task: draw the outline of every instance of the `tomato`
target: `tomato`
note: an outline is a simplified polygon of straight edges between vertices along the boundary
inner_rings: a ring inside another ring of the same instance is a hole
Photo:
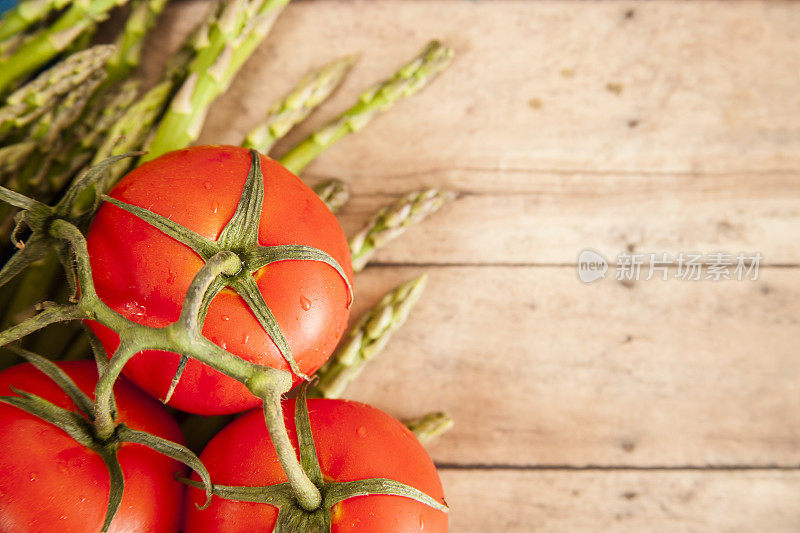
[[[14,406],[0,402],[0,531],[11,532],[83,533],[100,530],[105,516],[109,493],[109,473],[100,455],[76,441],[61,429]],[[125,486],[121,505],[111,524],[110,532],[173,532],[179,530],[184,488],[173,476],[186,471],[182,464],[140,444],[123,443],[117,452],[125,478]],[[161,405],[122,377],[114,387],[119,420],[134,429],[148,432],[181,444],[183,439],[178,425]],[[37,395],[60,407],[77,411],[73,402],[53,381],[31,364],[25,363],[0,372],[0,395],[15,395],[11,387]],[[97,379],[97,371],[94,361],[71,361],[58,364],[91,399]]]
[[[370,478],[389,478],[418,489],[440,502],[444,501],[442,488],[435,466],[415,436],[397,420],[372,406],[350,401],[318,399],[308,401],[310,423],[323,476],[326,481],[352,481]],[[215,484],[239,486],[267,486],[287,481],[270,441],[261,411],[256,410],[235,420],[210,441],[201,456]],[[332,533],[364,532],[447,532],[447,514],[411,499],[393,495],[369,495],[347,499],[334,506],[332,513]],[[278,509],[267,504],[238,502],[214,496],[208,510],[198,510],[195,504],[201,504],[206,500],[203,490],[189,488],[184,529],[185,533],[223,532],[227,533],[273,531]],[[293,445],[297,446],[294,418],[295,400],[284,402],[284,417]]]
[[[152,326],[164,326],[178,319],[188,286],[204,262],[193,250],[115,205],[106,203],[99,211],[88,234],[88,248],[98,295],[106,304],[133,321]],[[148,209],[215,241],[236,210],[251,163],[249,151],[233,146],[200,146],[169,153],[132,170],[110,193],[110,197]],[[259,289],[288,342],[301,371],[310,375],[330,356],[346,326],[349,314],[347,285],[335,269],[325,263],[310,261],[280,261],[261,268],[254,275]],[[265,192],[258,237],[261,246],[301,244],[321,249],[335,259],[352,280],[348,243],[335,217],[312,190],[274,160],[261,155]],[[254,363],[288,370],[288,366],[275,344],[239,295],[227,288],[210,303],[203,331],[204,336],[233,354]],[[198,414],[223,414],[243,411],[260,403],[242,384],[194,360],[189,361],[169,405]],[[125,374],[153,396],[164,398],[178,365],[179,356],[171,353],[148,351],[138,354],[125,366]],[[91,325],[110,354],[118,346],[118,335],[101,325]]]

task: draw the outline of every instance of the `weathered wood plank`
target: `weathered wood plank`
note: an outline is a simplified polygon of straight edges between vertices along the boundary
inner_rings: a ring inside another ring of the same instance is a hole
[[[432,86],[326,154],[310,172],[371,179],[405,175],[441,168],[532,171],[727,172],[733,171],[800,170],[800,100],[797,89],[800,78],[800,11],[795,4],[779,2],[706,3],[660,2],[655,3],[605,2],[578,4],[559,2],[419,2],[393,1],[353,3],[331,0],[293,3],[224,98],[213,109],[202,139],[214,142],[237,142],[273,101],[312,67],[343,54],[361,53],[361,59],[335,100],[310,121],[318,125],[346,106],[360,90],[388,74],[432,37],[441,37],[459,51],[452,69]],[[194,1],[174,5],[160,38],[176,43],[180,32],[200,16]],[[531,179],[523,173],[517,180]]]
[[[751,176],[698,178],[675,176],[654,179],[626,176],[590,176],[536,180],[527,194],[466,194],[431,219],[376,255],[377,261],[427,263],[534,263],[557,264],[574,263],[580,250],[591,247],[603,252],[612,260],[618,253],[630,250],[675,255],[680,252],[762,252],[765,264],[800,264],[800,182],[800,174],[795,177],[777,175],[755,179]],[[355,196],[341,212],[340,219],[348,234],[354,234],[372,214],[396,197],[370,192]],[[371,180],[370,185],[379,190],[382,186],[381,180]],[[410,183],[406,191],[421,187],[423,183]]]
[[[433,455],[439,462],[460,464],[698,466],[711,465],[799,465],[800,461],[800,362],[796,348],[800,332],[800,272],[796,269],[764,269],[758,282],[666,281],[635,282],[627,286],[609,279],[588,286],[580,283],[573,268],[431,267],[429,286],[407,324],[347,392],[348,397],[372,403],[402,418],[436,408],[452,411],[457,426],[430,446]],[[420,272],[422,268],[369,268],[357,277],[355,315],[395,284]]]
[[[640,251],[761,251],[769,264],[798,264],[800,178],[794,160],[800,152],[800,131],[790,118],[800,105],[797,93],[800,52],[797,33],[788,31],[800,11],[786,4],[737,3],[733,5],[660,2],[655,4],[483,3],[349,3],[325,1],[292,4],[229,92],[215,106],[202,139],[206,142],[237,142],[268,106],[308,69],[336,55],[363,50],[360,62],[341,91],[295,138],[348,104],[361,88],[388,73],[430,35],[445,35],[461,52],[453,68],[435,84],[327,154],[310,171],[310,176],[337,175],[349,180],[359,198],[343,213],[345,227],[356,228],[372,210],[372,194],[398,194],[428,183],[491,196],[464,196],[447,215],[377,256],[381,261],[536,263],[559,264],[573,262],[578,251],[587,245],[613,255],[631,246]],[[147,74],[152,79],[164,58],[207,7],[202,0],[173,5],[150,48]],[[625,87],[619,95],[605,89],[604,77],[618,79]],[[533,93],[543,100],[541,109],[524,109]],[[639,124],[630,128],[623,116],[635,109]],[[755,61],[762,54],[780,53],[781,61]],[[423,231],[430,234],[435,245],[420,246]],[[735,35],[721,47],[714,39],[723,35]],[[682,24],[662,25],[666,20],[680,20]]]
[[[448,501],[451,507],[451,530],[461,533],[482,532],[604,532],[763,533],[793,533],[800,530],[800,473],[796,471],[651,471],[644,472],[616,471],[504,471],[442,470],[442,475]]]

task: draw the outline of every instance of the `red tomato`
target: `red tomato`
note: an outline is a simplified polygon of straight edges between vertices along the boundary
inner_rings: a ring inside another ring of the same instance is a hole
[[[310,422],[323,477],[330,481],[352,481],[370,478],[389,478],[419,489],[440,502],[444,502],[442,487],[435,467],[425,450],[413,434],[398,421],[378,409],[361,403],[339,400],[316,399],[308,401]],[[270,441],[261,411],[256,410],[235,420],[210,441],[201,456],[215,484],[241,486],[267,486],[287,481]],[[366,532],[397,533],[447,531],[447,514],[410,499],[392,495],[370,495],[343,500],[332,509],[332,533]],[[208,510],[198,510],[195,504],[205,502],[203,490],[189,488],[184,529],[185,533],[224,532],[271,532],[275,524],[278,508],[265,504],[237,502],[214,496]],[[295,401],[284,402],[284,418],[293,444],[297,446],[294,418]]]
[[[0,532],[83,533],[100,530],[105,516],[109,492],[109,473],[100,455],[75,441],[62,430],[37,417],[11,405],[0,403]],[[185,470],[184,465],[142,445],[123,443],[117,453],[125,477],[123,499],[109,531],[116,532],[176,532],[180,526],[180,507],[183,501],[184,488],[173,476]],[[179,427],[160,404],[123,378],[114,385],[119,420],[134,429],[145,431],[175,442],[184,442]],[[27,362],[0,372],[0,395],[14,395],[10,386],[39,396],[60,407],[77,411],[73,402],[52,380]],[[58,364],[91,399],[97,379],[96,365],[91,361],[72,361]]]
[[[97,291],[102,300],[127,318],[151,326],[164,326],[178,319],[188,286],[204,262],[193,250],[116,206],[107,203],[98,211],[87,240]],[[247,149],[227,146],[203,146],[172,152],[140,166],[125,177],[110,193],[112,197],[150,210],[184,226],[209,239],[216,240],[236,209],[252,161]],[[263,267],[255,275],[259,289],[288,342],[301,370],[309,375],[319,368],[332,352],[346,326],[349,314],[347,285],[332,266],[312,261],[282,261]],[[352,280],[348,243],[335,217],[312,190],[274,160],[261,155],[265,191],[259,231],[260,245],[302,244],[317,247],[332,256]],[[203,333],[208,339],[245,360],[275,368],[288,369],[285,359],[239,295],[227,288],[214,299],[208,311]],[[242,384],[194,360],[189,361],[169,405],[194,413],[217,414],[240,412],[260,403]],[[125,367],[124,373],[153,396],[164,398],[180,359],[173,353],[149,351],[136,355]],[[119,345],[115,332],[94,323],[93,328],[110,354]]]

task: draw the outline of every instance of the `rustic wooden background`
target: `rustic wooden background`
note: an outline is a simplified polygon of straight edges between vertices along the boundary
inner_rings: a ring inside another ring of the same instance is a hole
[[[354,232],[377,208],[405,192],[434,183],[461,193],[457,201],[379,254],[376,262],[357,278],[356,315],[397,283],[424,271],[432,278],[422,301],[385,353],[369,367],[347,394],[403,417],[443,408],[454,414],[457,427],[428,447],[444,479],[455,532],[602,531],[797,532],[800,528],[800,160],[800,4],[773,2],[518,2],[317,0],[293,3],[209,117],[202,142],[237,143],[278,97],[310,69],[343,54],[362,54],[344,88],[289,140],[296,140],[347,106],[359,90],[389,74],[434,36],[458,50],[453,67],[424,91],[325,153],[303,176],[311,182],[331,175],[349,180],[355,196],[340,215],[345,231]],[[656,281],[622,284],[610,278],[587,287],[576,278],[576,255],[587,246],[613,257],[620,252],[761,252],[765,257],[758,282]],[[203,0],[173,4],[148,49],[146,71],[151,77],[209,5]]]

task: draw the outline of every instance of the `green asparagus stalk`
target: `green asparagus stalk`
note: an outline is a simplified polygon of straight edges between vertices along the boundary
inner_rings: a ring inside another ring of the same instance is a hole
[[[431,188],[407,194],[394,203],[380,210],[361,231],[349,240],[353,270],[357,272],[363,269],[376,250],[402,234],[411,225],[419,222],[436,211],[447,201],[454,197],[453,193],[435,188]]]
[[[200,50],[206,47],[208,43],[209,30],[217,18],[219,11],[220,4],[218,0],[216,7],[212,8],[204,19],[193,29],[185,40],[180,49],[168,59],[163,76],[164,80],[170,79],[175,81],[178,85],[184,81],[189,73],[189,68],[191,63]]]
[[[105,138],[106,134],[115,127],[120,119],[137,100],[142,84],[141,80],[133,78],[118,85],[114,90],[103,95],[97,99],[91,109],[82,120],[81,128],[78,134],[78,144],[81,149],[94,151]]]
[[[63,97],[80,86],[102,69],[105,63],[114,51],[113,46],[100,45],[72,55],[41,74],[34,79],[11,94],[6,100],[6,104],[0,110],[0,136],[29,124],[56,106]]]
[[[393,334],[405,323],[409,312],[421,296],[428,276],[422,275],[400,285],[383,297],[378,304],[363,313],[347,333],[344,340],[337,348],[331,357],[317,373],[319,381],[310,394],[315,397],[336,398],[340,397],[346,387],[363,369],[367,362],[380,353]]]
[[[39,260],[22,273],[20,282],[14,293],[14,297],[10,299],[3,311],[0,326],[4,329],[21,322],[35,314],[34,306],[45,299],[51,289],[52,281],[58,273],[61,265],[52,253],[52,256]],[[40,282],[47,279],[46,283]]]
[[[36,155],[31,158],[35,163],[36,173],[31,177],[26,177],[25,190],[41,180],[37,196],[43,201],[51,201],[90,160],[95,151],[96,144],[135,98],[139,84],[136,80],[121,85],[112,93],[97,98],[83,116],[81,123],[72,128],[74,135],[60,135],[48,152],[41,144],[36,147]],[[12,296],[9,300],[11,304],[0,310],[0,324],[6,327],[19,322],[29,316],[37,302],[53,298],[61,285],[59,277],[60,263],[53,254],[38,261],[35,267],[27,269],[16,286]],[[80,344],[81,340],[75,324],[65,324],[43,335],[30,339],[31,347],[56,356],[70,345]],[[86,203],[92,202],[87,198]]]
[[[324,150],[349,133],[360,130],[376,115],[387,110],[398,101],[419,91],[449,64],[454,51],[437,41],[432,41],[423,50],[419,56],[396,72],[391,78],[377,84],[362,94],[355,105],[321,129],[313,133],[283,156],[279,161],[293,173],[298,174]]]
[[[0,176],[4,175],[20,167],[27,159],[36,147],[36,142],[30,140],[26,140],[11,144],[0,148]]]
[[[147,136],[169,100],[173,87],[173,81],[165,80],[149,90],[135,103],[128,109],[110,129],[95,154],[92,165],[96,164],[106,158],[140,148],[144,143]],[[119,165],[111,168],[112,182],[129,166]]]
[[[0,41],[19,35],[32,25],[48,16],[49,14],[59,10],[66,6],[70,0],[22,0],[0,18]]]
[[[120,117],[116,124],[109,130],[104,141],[100,145],[91,163],[93,166],[108,157],[140,149],[148,144],[154,134],[153,130],[157,125],[171,99],[180,86],[185,82],[194,59],[198,52],[208,46],[208,37],[211,26],[218,20],[220,6],[225,4],[219,4],[192,32],[178,51],[169,59],[161,82],[150,89]],[[109,170],[110,176],[109,183],[114,183],[131,166],[132,161],[127,159],[119,162]]]
[[[104,73],[101,69],[85,82],[66,95],[57,108],[41,117],[30,137],[36,141],[35,151],[27,159],[23,167],[14,173],[14,189],[20,192],[28,193],[34,191],[40,200],[51,200],[62,187],[54,187],[49,178],[60,154],[67,150],[66,142],[71,139],[80,139],[80,136],[61,135],[65,129],[78,130],[75,125],[93,94],[104,78]],[[38,260],[38,267],[26,270],[23,280],[17,287],[10,304],[0,311],[0,323],[7,326],[26,317],[20,314],[30,311],[36,303],[44,300],[53,287],[60,265],[52,255]],[[88,157],[79,158],[76,153],[67,162],[73,165],[75,161],[88,162]],[[0,211],[3,212],[8,206],[2,205]]]
[[[53,195],[66,187],[70,179],[78,174],[92,159],[101,143],[105,141],[109,131],[117,125],[136,99],[141,84],[139,80],[132,79],[121,84],[111,91],[95,99],[77,126],[74,138],[66,139],[61,149],[55,151],[54,164],[47,174],[47,187],[40,195],[43,202],[51,201]]]
[[[3,67],[0,71],[0,93],[7,92],[14,82],[34,72],[70,46],[70,44],[85,32],[93,29],[97,22],[106,18],[109,10],[118,5],[122,4],[127,0],[85,0],[80,2],[71,2],[66,11],[51,25],[31,39],[24,42],[14,51],[13,56],[4,61]]]
[[[21,45],[25,41],[34,38],[35,34],[44,30],[38,29],[40,30],[34,30],[34,34],[20,33],[4,40],[0,41],[0,61],[4,62],[8,60]]]
[[[247,148],[252,148],[267,154],[274,144],[288,133],[294,126],[302,121],[319,105],[329,97],[342,82],[353,63],[353,57],[348,56],[329,63],[320,69],[305,76],[295,88],[271,108],[265,121],[250,132],[246,137],[243,146]]]
[[[95,33],[97,29],[97,23],[89,26],[61,52],[61,55],[66,56],[76,53],[89,48],[94,38]],[[47,25],[43,25],[40,31],[47,31]],[[26,41],[32,38],[28,37]]]
[[[63,131],[72,128],[79,118],[83,110],[104,77],[103,68],[90,71],[89,77],[80,84],[74,87],[60,99],[56,100],[52,107],[38,117],[36,121],[25,133],[28,140],[36,144],[26,158],[17,160],[18,166],[8,168],[4,164],[3,183],[20,193],[38,195],[35,193],[48,190],[44,185],[45,178],[49,172],[56,156],[60,153],[64,142],[69,136],[62,135]],[[0,207],[0,217],[4,222],[0,228],[0,235],[5,243],[11,226],[8,222],[13,210],[8,204],[3,203]],[[29,100],[23,103],[30,104]]]
[[[340,180],[333,178],[321,182],[313,187],[314,192],[319,196],[331,211],[335,214],[348,200],[350,195],[348,187],[345,183]]]
[[[77,123],[91,98],[105,77],[105,73],[100,70],[95,72],[81,84],[66,94],[53,110],[45,114],[39,119],[30,132],[30,137],[39,140],[39,150],[44,151],[50,151],[62,132]]]
[[[217,17],[208,27],[207,34],[198,36],[204,43],[190,64],[188,76],[167,109],[143,160],[150,160],[169,151],[187,146],[198,137],[210,104],[226,89],[235,74],[256,46],[266,35],[288,0],[234,0],[222,5]]]
[[[132,9],[121,34],[117,39],[115,53],[109,58],[106,69],[108,74],[107,82],[108,86],[125,78],[139,65],[141,57],[143,40],[148,31],[153,27],[166,4],[168,0],[137,0]]]
[[[413,432],[420,442],[425,443],[451,429],[454,423],[452,417],[449,413],[441,412],[430,412],[418,418],[403,420],[404,425]]]
[[[31,133],[31,137],[38,140],[37,150],[40,156],[29,160],[25,170],[17,175],[25,180],[17,185],[18,192],[31,193],[34,189],[38,189],[42,192],[48,192],[46,178],[55,159],[71,137],[63,133],[75,126],[95,92],[102,82],[105,76],[103,71],[99,71],[81,85],[68,94],[53,111],[46,114],[39,120]]]
[[[41,201],[49,202],[57,195],[91,158],[100,137],[114,124],[121,113],[135,98],[139,85],[138,81],[130,81],[119,86],[115,91],[94,99],[88,109],[84,110],[84,104],[93,93],[93,89],[85,83],[68,94],[60,105],[64,107],[63,117],[56,116],[51,120],[48,134],[54,138],[39,140],[32,155],[28,157],[29,164],[15,175],[23,180],[18,189],[30,190],[34,186],[38,186],[37,195]],[[0,311],[0,324],[10,325],[25,317],[25,313],[32,309],[35,303],[52,296],[51,291],[58,286],[59,262],[53,257],[47,257],[39,261],[38,267],[27,270],[10,299],[13,303]],[[103,78],[104,72],[101,68],[95,75],[95,88]],[[70,135],[64,135],[61,130],[69,127]],[[84,111],[80,121],[76,121],[78,113]],[[69,339],[50,339],[63,343]],[[55,353],[47,349],[46,353]]]

